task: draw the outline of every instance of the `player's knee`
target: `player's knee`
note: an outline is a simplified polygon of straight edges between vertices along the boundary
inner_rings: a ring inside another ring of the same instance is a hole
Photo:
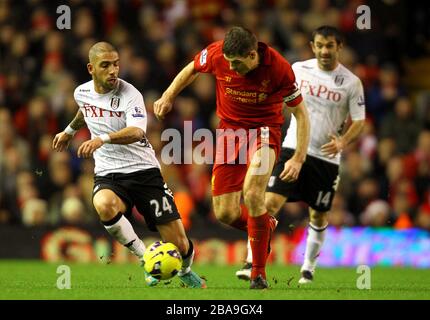
[[[251,213],[254,211],[260,211],[264,206],[264,193],[258,192],[254,190],[249,190],[245,192],[244,197],[244,201],[250,212]]]
[[[109,220],[113,218],[120,212],[121,212],[119,200],[117,197],[110,197],[105,195],[101,195],[97,196],[97,194],[94,198],[93,203],[96,210],[98,214],[103,221]]]
[[[271,215],[277,215],[282,205],[282,203],[281,203],[275,199],[266,197],[265,200],[265,205],[267,212]]]
[[[226,224],[230,224],[235,220],[238,218],[240,212],[240,208],[234,209],[236,208],[223,206],[221,207],[215,208],[214,212],[217,219],[221,222]]]
[[[319,227],[324,227],[328,222],[327,212],[323,212],[312,210],[311,209],[310,216],[310,221],[314,226]]]

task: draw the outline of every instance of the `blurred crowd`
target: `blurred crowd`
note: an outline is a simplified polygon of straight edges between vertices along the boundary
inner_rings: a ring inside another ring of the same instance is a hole
[[[149,118],[147,135],[159,157],[164,143],[160,136],[166,127],[184,131],[184,121],[192,121],[193,130],[216,127],[214,78],[203,74],[178,97],[173,111],[163,123],[153,117],[153,104],[177,73],[201,50],[212,41],[222,39],[226,30],[232,25],[242,25],[254,31],[260,40],[272,45],[291,62],[313,58],[309,43],[311,31],[322,24],[337,26],[346,36],[346,45],[341,56],[342,63],[362,79],[365,89],[367,116],[365,129],[360,139],[344,151],[340,183],[329,218],[332,225],[339,226],[371,225],[400,228],[419,227],[430,231],[430,90],[411,91],[403,81],[408,75],[404,65],[409,61],[424,58],[430,54],[430,33],[425,10],[403,1],[319,0],[174,0],[145,0],[55,1],[24,1],[0,0],[0,224],[44,225],[69,224],[90,224],[98,221],[91,202],[93,182],[93,160],[76,158],[78,145],[90,137],[87,128],[78,132],[68,152],[56,153],[51,150],[52,137],[67,126],[78,110],[72,95],[76,86],[91,79],[86,69],[88,49],[97,41],[104,40],[113,43],[120,53],[120,77],[136,86],[143,94]],[[202,164],[165,165],[161,162],[163,174],[175,197],[187,229],[197,219],[215,223],[211,207],[211,166]],[[284,226],[305,225],[308,209],[301,203],[286,203],[280,218]],[[358,30],[356,26],[356,7],[365,3],[371,7],[372,24],[370,30]],[[71,30],[57,30],[57,7],[66,3],[71,9]],[[136,219],[142,219],[134,212]]]

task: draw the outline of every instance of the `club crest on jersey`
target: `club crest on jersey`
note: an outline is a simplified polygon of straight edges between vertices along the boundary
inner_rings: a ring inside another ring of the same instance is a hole
[[[204,49],[201,53],[200,57],[200,61],[199,61],[201,66],[205,65],[207,60],[207,56],[208,52],[207,49]]]
[[[262,87],[266,88],[266,86],[267,88],[271,80],[269,79],[265,79],[267,80],[263,80],[261,83]]]
[[[267,80],[264,80],[261,82],[261,86],[259,90],[265,92],[269,91],[268,90],[269,85],[271,81],[270,79],[265,79]]]
[[[143,118],[144,117],[143,110],[139,107],[134,107],[134,113],[132,113],[132,116],[136,118],[137,117]]]
[[[120,99],[119,97],[115,96],[113,97],[112,97],[110,106],[111,106],[112,109],[115,110],[119,107]]]
[[[268,95],[262,92],[263,93],[259,93],[258,96],[258,102],[260,103],[266,100],[268,96]]]
[[[336,75],[335,79],[334,81],[337,86],[341,86],[342,85],[344,81],[344,77],[342,76]]]

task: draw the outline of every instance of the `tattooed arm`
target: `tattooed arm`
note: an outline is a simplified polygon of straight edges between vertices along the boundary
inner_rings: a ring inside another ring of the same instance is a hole
[[[85,126],[85,123],[84,116],[80,110],[78,110],[77,114],[65,130],[59,133],[55,136],[52,144],[52,148],[55,150],[60,152],[68,148],[69,144],[73,137],[74,133]]]
[[[84,127],[85,126],[85,122],[83,113],[79,110],[78,111],[73,120],[70,122],[69,127],[76,131]]]

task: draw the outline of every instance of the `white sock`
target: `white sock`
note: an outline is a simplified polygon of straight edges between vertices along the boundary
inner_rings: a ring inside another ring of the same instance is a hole
[[[130,222],[122,213],[120,219],[114,223],[110,225],[104,225],[107,231],[119,242],[123,245],[127,247],[133,254],[140,258],[142,257],[144,253],[146,248],[143,242],[136,234]]]
[[[317,264],[317,260],[320,253],[321,248],[324,242],[326,231],[327,225],[323,227],[316,227],[311,223],[309,223],[305,254],[304,262],[301,268],[301,271],[306,270],[314,272]]]
[[[191,271],[191,265],[192,265],[195,253],[192,242],[189,239],[190,248],[189,246],[188,255],[189,253],[188,257],[184,258],[183,259],[182,267],[178,274],[180,276],[186,274]],[[190,252],[191,250],[191,254],[189,254]]]
[[[249,238],[248,237],[247,244],[247,252],[246,263],[252,263],[252,252]]]

